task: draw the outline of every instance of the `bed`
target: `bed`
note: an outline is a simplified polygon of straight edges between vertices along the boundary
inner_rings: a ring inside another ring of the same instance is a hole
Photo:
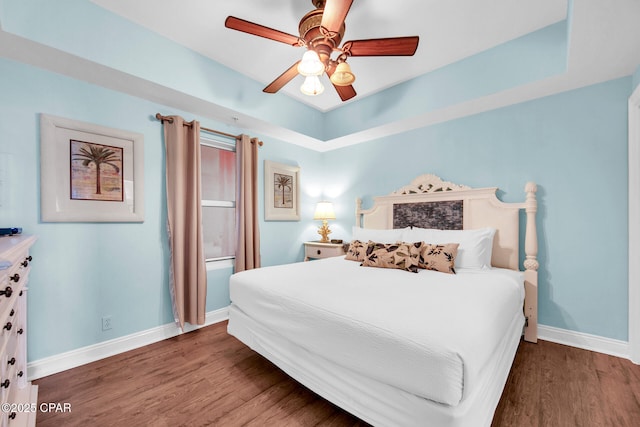
[[[435,175],[423,175],[392,194],[375,198],[371,209],[363,209],[360,199],[356,201],[356,224],[348,256],[269,267],[241,272],[231,276],[228,332],[318,394],[369,423],[378,426],[473,426],[490,425],[521,337],[534,343],[537,338],[537,292],[536,185],[527,183],[523,203],[503,203],[496,196],[497,188],[476,189],[443,181]],[[521,233],[525,238],[524,272],[519,269]],[[392,268],[379,264],[384,254],[392,253]],[[416,268],[414,251],[420,252],[421,268]],[[436,258],[425,255],[425,245],[429,245]],[[521,212],[525,230],[520,232]],[[433,259],[444,264],[429,263]]]

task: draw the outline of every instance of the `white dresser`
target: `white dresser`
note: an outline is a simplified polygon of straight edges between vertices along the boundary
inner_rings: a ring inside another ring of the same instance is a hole
[[[27,379],[27,339],[26,335],[27,307],[27,286],[30,267],[33,258],[29,255],[29,250],[36,239],[32,236],[19,235],[0,237],[0,329],[0,396],[1,400],[0,421],[0,426],[34,426],[37,408],[37,386],[31,384]]]

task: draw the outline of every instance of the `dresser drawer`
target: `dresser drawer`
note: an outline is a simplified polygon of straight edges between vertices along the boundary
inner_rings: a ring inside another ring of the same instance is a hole
[[[304,242],[305,252],[305,261],[308,261],[310,259],[316,259],[333,257],[338,256],[344,256],[345,252],[342,244],[323,243],[317,242]]]
[[[27,341],[26,337],[27,317],[27,288],[32,258],[29,254],[29,250],[36,238],[29,236],[12,236],[0,238],[0,259],[4,268],[0,273],[0,403],[14,405],[17,410],[0,412],[0,427],[34,426],[36,413],[23,410],[37,407],[37,386],[33,386],[27,379]]]
[[[10,357],[15,355],[15,352],[17,340],[16,334],[20,327],[21,328],[17,310],[13,307],[10,311],[9,316],[5,318],[0,326],[2,328],[0,331],[0,350],[1,354],[6,355]],[[6,367],[4,365],[0,367],[0,373],[2,373]]]
[[[29,263],[25,258],[23,261],[0,273],[0,319],[10,316],[10,312],[14,309],[15,302],[18,298],[21,292],[23,291],[28,280],[29,268],[30,270]],[[5,325],[3,323],[0,327]]]

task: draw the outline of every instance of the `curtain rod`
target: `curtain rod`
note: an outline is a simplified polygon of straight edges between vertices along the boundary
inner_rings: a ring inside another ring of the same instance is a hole
[[[235,139],[239,136],[204,127],[199,128],[205,131]],[[157,113],[154,117],[161,122],[166,121],[172,123],[174,119],[168,116],[164,116],[159,113]],[[192,122],[184,122],[183,125],[190,127],[192,126]],[[263,145],[263,141],[258,141],[259,146]]]

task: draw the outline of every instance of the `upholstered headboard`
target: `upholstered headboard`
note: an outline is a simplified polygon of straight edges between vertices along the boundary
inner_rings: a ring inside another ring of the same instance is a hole
[[[435,175],[427,174],[418,177],[410,184],[386,196],[374,197],[374,205],[369,209],[363,209],[361,199],[356,199],[356,225],[373,229],[403,228],[407,226],[426,228],[455,229],[472,229],[491,227],[496,229],[492,254],[492,266],[519,270],[520,226],[519,213],[522,208],[526,212],[525,249],[526,258],[524,262],[527,299],[525,306],[525,313],[529,327],[529,337],[526,332],[524,338],[534,342],[537,335],[537,326],[533,328],[537,318],[537,276],[538,262],[536,258],[538,249],[535,217],[537,206],[535,195],[537,188],[534,183],[527,183],[525,188],[526,198],[523,203],[506,203],[499,200],[496,195],[497,188],[482,188],[476,189],[444,181]]]

